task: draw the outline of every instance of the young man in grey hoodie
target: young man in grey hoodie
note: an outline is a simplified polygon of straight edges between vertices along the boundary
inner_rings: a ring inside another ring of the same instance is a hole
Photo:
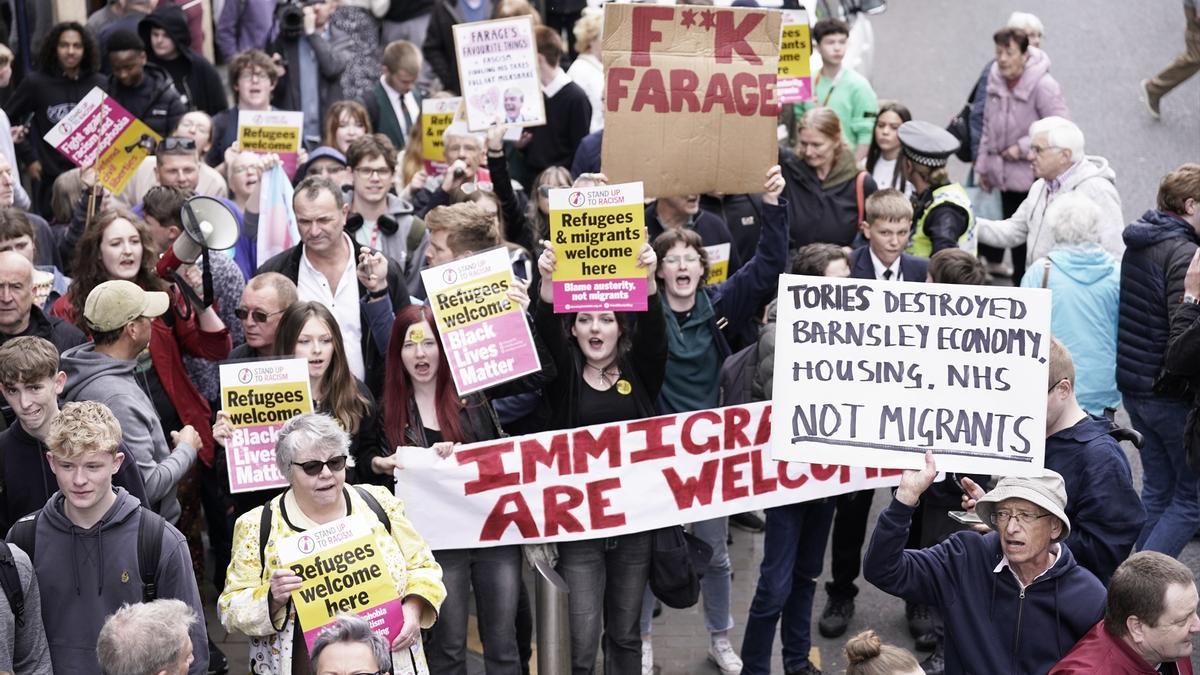
[[[46,443],[49,448],[47,459],[60,488],[35,517],[31,556],[42,598],[41,612],[55,673],[100,673],[96,644],[106,617],[127,604],[142,602],[145,596],[138,561],[138,538],[143,510],[139,501],[122,488],[113,488],[112,479],[125,458],[118,450],[122,429],[115,416],[101,403],[89,401],[66,404],[51,424]],[[169,523],[163,523],[157,567],[154,577],[157,598],[173,598],[186,602],[199,617],[203,611],[185,537]],[[204,623],[197,621],[189,629],[194,658],[188,675],[206,674],[208,662],[207,632]]]
[[[181,510],[176,494],[176,485],[193,464],[202,441],[197,431],[191,425],[171,434],[176,449],[171,450],[149,396],[138,383],[138,359],[150,343],[152,319],[167,311],[170,299],[165,292],[145,292],[133,282],[121,280],[103,282],[93,289],[86,300],[84,314],[93,335],[93,342],[73,348],[63,354],[60,365],[68,377],[64,397],[68,401],[98,401],[107,406],[120,422],[126,447],[142,476],[147,500],[153,509],[173,525],[178,520]]]

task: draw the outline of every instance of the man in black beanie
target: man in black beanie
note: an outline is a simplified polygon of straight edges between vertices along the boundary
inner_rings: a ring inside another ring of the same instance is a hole
[[[108,90],[109,95],[163,138],[167,136],[187,110],[177,91],[169,74],[159,66],[147,63],[145,46],[138,34],[128,30],[117,30],[109,36],[105,48],[111,68]]]

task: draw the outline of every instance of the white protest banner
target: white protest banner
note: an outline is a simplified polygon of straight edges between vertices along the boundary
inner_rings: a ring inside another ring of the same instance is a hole
[[[397,493],[405,502],[408,516],[434,550],[610,537],[896,484],[900,471],[775,462],[768,457],[771,432],[770,403],[765,402],[508,438],[459,447],[450,457],[439,459],[432,450],[413,452],[402,458],[404,469],[397,469]]]
[[[436,321],[442,348],[450,365],[456,389],[461,396],[539,371],[541,367],[526,316],[519,305],[508,298],[507,293],[513,282],[513,275],[507,249],[500,247],[424,270],[421,274]]]
[[[509,18],[453,25],[458,68],[469,129],[473,131],[486,129],[496,123],[500,116],[509,127],[523,127],[544,125],[546,121],[538,64],[532,17],[527,15]]]
[[[237,493],[288,486],[287,480],[278,470],[275,459],[275,445],[279,430],[291,417],[313,411],[307,360],[299,358],[252,362],[226,363],[219,365],[222,409],[228,416],[233,432],[226,446],[230,492]]]
[[[779,280],[776,349],[774,368],[774,459],[900,468],[923,468],[923,452],[933,450],[939,470],[1004,475],[1041,475],[1044,465],[1046,396],[1050,339],[1050,293],[1043,289],[947,285],[782,275]]]

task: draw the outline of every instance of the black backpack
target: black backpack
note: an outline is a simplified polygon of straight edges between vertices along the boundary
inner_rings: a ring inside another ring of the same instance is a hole
[[[7,599],[11,611],[18,627],[23,627],[24,595],[18,571],[13,554],[8,544],[0,539],[0,584]]]
[[[268,542],[273,516],[273,512],[270,499],[264,505],[260,518],[259,551],[260,566],[265,570],[265,549]],[[378,519],[384,526],[387,532],[391,535],[392,529],[389,517],[377,499],[366,490],[357,485],[352,485],[352,487],[365,502]]]
[[[142,586],[142,602],[150,602],[157,599],[157,576],[166,521],[158,514],[143,506],[139,506],[140,514],[138,529],[137,559]],[[9,540],[28,554],[31,560],[35,560],[37,522],[41,514],[40,509],[16,521],[9,533]],[[8,560],[11,565],[11,553],[6,546],[0,556],[0,568],[6,567],[4,556],[8,555]],[[14,614],[20,616],[10,594],[10,604],[14,609]],[[8,580],[4,580],[5,592],[8,593]],[[0,577],[6,576],[6,572],[0,569]],[[21,601],[22,610],[24,604],[22,596]],[[15,577],[15,564],[12,568]]]

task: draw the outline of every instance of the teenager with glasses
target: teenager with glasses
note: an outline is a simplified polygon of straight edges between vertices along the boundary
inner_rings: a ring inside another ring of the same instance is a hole
[[[381,251],[400,266],[409,282],[413,282],[420,270],[414,255],[425,239],[424,222],[415,216],[412,204],[390,192],[396,167],[396,150],[389,139],[381,134],[369,134],[351,142],[346,151],[346,158],[352,174],[352,190],[348,197],[350,207],[346,222],[346,231],[358,245]]]
[[[275,673],[331,672],[320,666],[338,665],[338,672],[361,674],[388,672],[385,652],[395,675],[429,673],[421,643],[421,630],[431,628],[446,595],[441,568],[404,513],[405,506],[387,487],[346,485],[347,462],[352,442],[341,421],[320,413],[295,416],[282,427],[276,445],[276,466],[289,483],[288,488],[265,505],[238,518],[235,533],[234,557],[217,608],[225,628],[249,635],[249,661],[258,672]],[[341,619],[330,628],[334,634],[317,640],[310,655],[290,597],[302,586],[301,578],[280,563],[278,549],[280,540],[349,516],[370,527],[374,546],[388,568],[402,602],[403,626],[387,646],[375,645],[368,629],[349,627]],[[346,642],[364,643],[370,640],[372,657],[353,662],[355,669],[347,669],[352,650],[343,649]],[[263,509],[270,509],[270,520],[264,517]],[[265,521],[270,531],[260,535]]]
[[[271,102],[280,74],[275,62],[264,51],[252,49],[235,55],[228,65],[229,79],[234,95],[234,106],[215,115],[213,119],[213,144],[204,159],[210,166],[221,168],[226,159],[226,151],[236,141],[240,110],[255,111],[265,111],[273,109]]]

